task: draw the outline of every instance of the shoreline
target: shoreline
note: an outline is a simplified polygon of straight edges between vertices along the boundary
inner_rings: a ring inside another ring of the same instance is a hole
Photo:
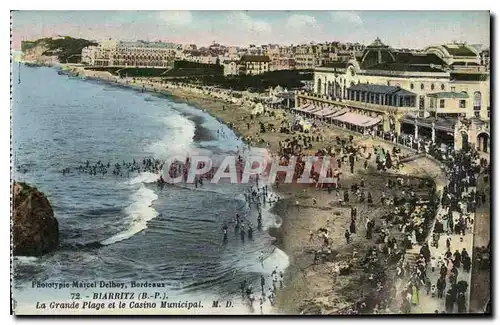
[[[340,232],[332,229],[335,246],[339,248],[339,254],[352,256],[352,250],[344,251],[343,229],[349,218],[348,208],[341,208],[331,205],[331,195],[327,195],[323,191],[310,188],[293,188],[289,186],[281,186],[278,190],[274,185],[272,189],[284,199],[274,205],[270,212],[279,215],[282,220],[281,228],[268,228],[269,234],[275,238],[274,245],[285,252],[290,257],[290,265],[286,271],[285,278],[286,287],[278,291],[278,309],[288,314],[308,313],[307,308],[312,308],[315,312],[319,308],[321,313],[326,311],[332,313],[350,306],[352,302],[339,300],[329,301],[319,301],[306,297],[320,294],[327,296],[337,295],[342,296],[341,292],[329,291],[325,294],[321,284],[325,285],[331,276],[327,274],[319,274],[336,265],[331,263],[311,272],[310,263],[299,247],[307,246],[308,232],[322,227],[330,213],[339,213],[336,220],[340,219]],[[254,132],[256,128],[255,122],[245,130],[245,119],[252,110],[247,106],[228,103],[216,98],[182,89],[176,88],[159,89],[153,92],[154,87],[145,87],[148,92],[165,94],[172,97],[175,102],[186,103],[211,115],[218,121],[230,127],[237,136],[247,143],[246,138],[255,136],[265,138],[270,144],[270,152],[276,152],[277,142],[288,136],[278,133],[264,133],[259,136],[259,132]],[[354,135],[355,140],[359,143],[371,142],[372,148],[375,144],[387,147],[394,145],[364,137],[360,135]],[[105,81],[121,86],[139,90],[143,88],[139,84],[131,84],[98,78],[90,78]],[[357,168],[356,173],[346,179],[351,183],[359,180],[360,176],[370,177],[364,171]],[[346,277],[344,283],[338,287],[342,287],[359,283],[360,279]],[[427,171],[414,164],[413,169],[409,169],[409,174],[417,175]],[[343,131],[329,127],[329,133],[343,136]],[[312,207],[310,200],[312,196],[318,196],[318,206]],[[376,179],[387,178],[390,173],[383,175],[375,174],[371,175]],[[322,281],[312,284],[308,280],[312,277]],[[266,122],[266,117],[262,116],[257,119]],[[309,214],[311,218],[300,218],[305,214]],[[374,166],[369,166],[372,173]],[[361,251],[367,247],[360,247]],[[370,210],[365,212],[370,215]],[[322,218],[321,223],[317,218]]]

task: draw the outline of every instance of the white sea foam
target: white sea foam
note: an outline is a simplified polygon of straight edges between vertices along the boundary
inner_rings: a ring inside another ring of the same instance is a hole
[[[131,179],[126,183],[129,185],[131,185],[143,183],[153,183],[157,181],[159,177],[159,175],[149,172],[142,172],[132,179]]]
[[[157,199],[158,197],[153,190],[149,189],[141,182],[140,188],[132,195],[133,202],[124,210],[128,217],[128,228],[121,232],[101,242],[102,245],[107,245],[127,239],[139,232],[147,228],[147,222],[156,217],[158,213],[151,205],[153,201]],[[137,178],[141,177],[143,175],[139,175]]]
[[[38,259],[37,257],[29,256],[15,256],[14,258],[14,262],[17,262],[21,264],[31,264],[35,263]]]
[[[159,157],[164,158],[177,154],[184,155],[188,153],[192,143],[195,132],[195,123],[184,117],[176,114],[177,115],[171,115],[163,118],[163,121],[167,130],[168,130],[165,136],[160,140],[151,144],[149,150]]]
[[[153,173],[143,172],[127,182],[128,185],[133,185],[140,184],[139,188],[132,196],[132,204],[125,209],[128,219],[129,224],[127,229],[101,242],[104,246],[130,238],[137,233],[147,228],[147,222],[156,217],[159,213],[151,206],[152,202],[158,198],[154,191],[145,187],[144,183],[154,183],[160,176]],[[195,124],[191,121],[178,114],[173,114],[163,118],[166,130],[166,135],[160,140],[151,144],[149,150],[155,154],[155,156],[163,158],[174,155],[183,155],[187,154],[192,143],[195,132]]]

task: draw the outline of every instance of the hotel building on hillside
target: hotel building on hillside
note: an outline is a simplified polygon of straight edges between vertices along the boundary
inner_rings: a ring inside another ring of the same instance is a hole
[[[181,58],[187,61],[205,64],[217,64],[218,60],[218,56],[211,52],[191,51],[183,51]]]
[[[294,58],[296,63],[296,69],[312,69],[316,66],[318,66],[320,62],[320,58],[317,54],[318,50],[315,44],[303,44],[299,45],[295,48]]]
[[[82,63],[90,65],[101,66],[116,66],[125,67],[129,66],[138,67],[170,67],[175,59],[176,45],[171,43],[136,41],[138,42],[126,42],[120,41],[108,40],[100,42],[98,46],[93,46],[82,49]]]
[[[296,68],[296,64],[295,59],[287,57],[279,57],[271,61],[270,68],[271,71],[280,70],[293,70]]]
[[[235,60],[224,60],[222,63],[223,66],[224,76],[234,75],[238,75],[239,73],[239,61]]]
[[[314,92],[301,92],[296,95],[296,108],[299,112],[329,120],[334,123],[364,132],[369,130],[388,139],[393,139],[402,135],[410,137],[412,144],[418,139],[425,139],[436,144],[444,144],[455,149],[472,145],[485,153],[490,149],[490,76],[486,68],[481,65],[481,59],[477,52],[466,44],[450,44],[429,47],[421,52],[397,51],[384,44],[377,38],[374,42],[365,48],[361,55],[346,62],[335,62],[314,69]]]
[[[239,69],[241,74],[251,75],[255,75],[264,73],[270,71],[270,57],[263,55],[243,55],[241,58],[239,63],[240,65]]]

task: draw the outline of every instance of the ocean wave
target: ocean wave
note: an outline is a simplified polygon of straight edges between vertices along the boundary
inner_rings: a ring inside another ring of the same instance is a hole
[[[277,268],[278,271],[284,271],[289,265],[289,258],[287,254],[283,251],[276,247],[270,252],[264,252],[264,259],[262,265],[259,260],[259,256],[260,252],[256,252],[248,255],[248,260],[241,260],[236,263],[235,268],[242,271],[249,273],[261,273],[267,275]]]
[[[153,183],[157,181],[159,177],[159,175],[149,172],[143,172],[131,179],[126,183],[129,185],[139,184],[142,183]]]
[[[153,190],[149,189],[142,182],[140,187],[133,195],[133,203],[126,208],[125,211],[129,218],[129,225],[127,229],[105,240],[101,241],[101,245],[109,245],[129,238],[147,228],[147,222],[158,216],[158,212],[152,207],[152,202],[158,198],[158,197]]]
[[[16,262],[22,264],[36,264],[38,258],[33,256],[16,256],[13,258],[14,262]]]
[[[145,184],[156,182],[159,176],[153,173],[148,172],[144,172],[129,180],[126,185],[132,186],[140,184],[139,188],[132,196],[132,203],[124,210],[129,218],[129,224],[127,229],[101,242],[102,245],[109,245],[129,238],[147,228],[147,223],[160,214],[152,207],[152,202],[158,198],[157,194],[153,190],[146,187]],[[175,154],[182,155],[187,153],[193,141],[195,130],[195,126],[193,122],[182,116],[177,114],[173,114],[163,118],[164,123],[167,131],[166,135],[160,140],[151,144],[149,150],[159,157],[165,158]]]
[[[174,155],[186,155],[189,151],[194,139],[196,127],[194,122],[178,114],[174,114],[164,118],[163,121],[168,131],[166,135],[160,140],[151,144],[149,150],[159,157],[164,158]]]

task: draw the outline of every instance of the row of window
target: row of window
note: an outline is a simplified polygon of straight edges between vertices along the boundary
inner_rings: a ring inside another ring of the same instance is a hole
[[[444,109],[445,107],[445,99],[440,99],[439,102],[439,108]],[[466,108],[466,100],[459,100],[459,107],[462,108]],[[423,96],[420,96],[420,106],[419,104],[420,109],[423,109],[424,107],[424,100]],[[431,100],[430,104],[430,108],[434,108],[434,101]],[[475,107],[474,109],[476,109]]]
[[[121,59],[130,60],[134,59],[151,60],[166,60],[172,57],[167,56],[153,56],[135,55],[124,55],[126,56],[120,55],[116,55],[111,57],[114,59]]]
[[[462,98],[459,102],[459,106],[460,108],[464,108],[468,105],[466,105],[466,101],[463,99]],[[444,99],[440,99],[439,102],[439,108],[444,108]]]
[[[425,87],[424,83],[421,83],[420,88],[422,90],[426,89],[425,88]],[[445,85],[443,84],[442,83],[440,87],[443,92],[445,89]],[[433,84],[431,84],[430,88],[431,90],[435,90],[435,85]],[[412,82],[410,85],[410,89],[412,90],[414,89],[414,85]],[[454,87],[452,87],[452,91],[454,91]]]

